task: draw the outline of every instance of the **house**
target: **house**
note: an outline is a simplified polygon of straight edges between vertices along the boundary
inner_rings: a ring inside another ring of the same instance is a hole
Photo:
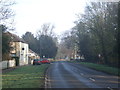
[[[31,64],[32,64],[32,63],[34,59],[40,59],[40,56],[30,49],[29,48],[28,55],[28,63]]]
[[[28,63],[28,55],[29,47],[27,43],[22,39],[16,35],[8,32],[7,33],[11,38],[11,40],[10,45],[12,49],[11,48],[10,54],[12,58],[15,58],[16,62],[16,66],[27,65]]]

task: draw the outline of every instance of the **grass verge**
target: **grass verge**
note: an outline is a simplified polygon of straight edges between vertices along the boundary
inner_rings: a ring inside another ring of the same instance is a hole
[[[78,63],[87,67],[100,71],[110,74],[120,76],[120,70],[118,68],[112,67],[105,65],[97,64],[86,62],[82,62],[74,61],[70,61],[68,62],[74,63]]]
[[[12,71],[7,73],[2,74],[2,88],[43,88],[44,86],[44,80],[45,72],[49,65],[50,64],[44,64],[40,65],[33,65],[35,66],[31,65],[27,66],[23,66]]]

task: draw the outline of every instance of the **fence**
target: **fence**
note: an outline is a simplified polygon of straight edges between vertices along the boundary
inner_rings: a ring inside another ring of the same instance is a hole
[[[15,67],[16,65],[16,64],[15,60],[10,60],[8,61],[4,61],[0,62],[0,66],[1,65],[3,66],[0,68],[5,69],[11,67]]]

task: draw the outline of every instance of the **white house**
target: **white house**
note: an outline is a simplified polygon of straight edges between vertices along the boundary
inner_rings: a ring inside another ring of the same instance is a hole
[[[14,34],[8,33],[10,36],[12,40],[11,43],[11,47],[12,49],[10,53],[12,55],[10,56],[16,59],[16,66],[19,66],[28,64],[28,53],[29,47],[27,43],[25,43],[25,41]]]
[[[20,65],[24,65],[28,64],[28,44],[21,42],[17,42],[19,46],[18,49],[19,47],[19,49],[16,55],[19,56],[19,65],[22,66]]]

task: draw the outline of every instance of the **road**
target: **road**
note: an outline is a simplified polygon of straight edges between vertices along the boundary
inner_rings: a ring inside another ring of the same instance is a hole
[[[118,84],[120,84],[120,82],[118,82],[118,79],[120,79],[116,76],[111,75],[98,71],[85,67],[79,64],[77,64],[66,62],[55,62],[57,63],[52,63],[51,65],[47,71],[46,77],[47,75],[46,81],[45,83],[47,88],[105,88],[113,90],[110,88],[118,88]]]

